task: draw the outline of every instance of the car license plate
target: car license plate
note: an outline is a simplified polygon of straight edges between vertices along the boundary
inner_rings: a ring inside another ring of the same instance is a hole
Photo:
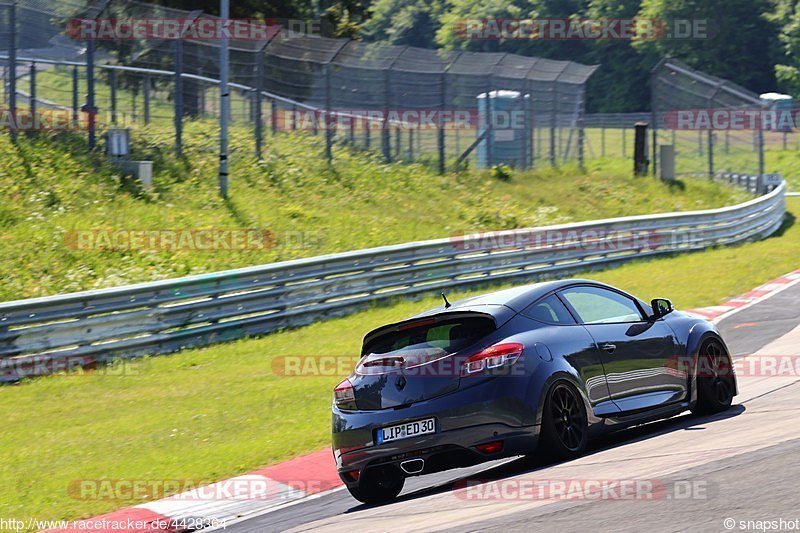
[[[435,433],[435,418],[426,419],[383,428],[378,430],[377,438],[378,444],[386,442],[398,440],[426,434]]]

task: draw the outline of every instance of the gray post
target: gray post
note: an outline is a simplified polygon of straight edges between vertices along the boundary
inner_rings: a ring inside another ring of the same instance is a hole
[[[271,130],[274,135],[277,130],[277,103],[275,100],[271,100]]]
[[[88,116],[88,146],[90,150],[95,148],[96,144],[96,133],[95,129],[97,112],[95,105],[94,62],[94,58],[95,44],[93,39],[89,39],[87,43],[86,54],[86,60],[87,64],[86,68],[87,78],[87,100],[86,104]]]
[[[493,165],[493,130],[494,114],[493,103],[491,95],[493,84],[493,76],[489,75],[489,86],[486,92],[486,146],[487,168],[491,168]]]
[[[72,120],[76,125],[78,121],[79,105],[79,76],[78,67],[77,65],[73,67],[72,78]]]
[[[148,125],[150,121],[150,77],[145,74],[143,82],[143,93],[144,119],[145,125]]]
[[[384,89],[385,95],[385,106],[382,124],[382,146],[384,158],[386,162],[391,162],[391,156],[390,135],[388,119],[391,104],[390,91],[390,78],[391,70],[387,69],[385,76],[385,85]]]
[[[262,155],[263,141],[263,119],[262,114],[263,94],[263,48],[257,53],[256,66],[256,84],[255,107],[255,126],[256,148],[256,157],[260,159]]]
[[[713,145],[713,139],[714,133],[712,129],[709,129],[707,137],[708,163],[708,167],[709,179],[713,181],[714,175],[714,168]]]
[[[763,180],[764,170],[765,172],[764,151],[764,143],[763,130],[760,124],[757,131],[758,153],[758,162],[759,168],[758,172],[759,176],[759,180]]]
[[[553,82],[553,95],[551,108],[550,125],[550,153],[549,155],[551,166],[556,166],[556,125],[558,101],[558,82]]]
[[[363,122],[364,130],[364,135],[365,149],[370,149],[370,132],[371,124],[369,120],[364,118]]]
[[[227,32],[223,32],[220,49],[220,153],[219,157],[220,161],[218,177],[220,193],[223,198],[228,198],[228,128],[229,100],[228,77],[228,39]],[[221,0],[220,16],[227,27],[229,17],[229,0]]]
[[[626,132],[627,128],[623,123],[622,132],[622,158],[626,157]]]
[[[439,162],[438,168],[439,174],[444,174],[446,165],[445,156],[446,147],[445,144],[445,136],[444,113],[446,109],[446,72],[443,72],[440,77],[440,97],[439,108],[440,112],[437,122],[437,146]]]
[[[325,138],[326,140],[325,153],[328,163],[331,163],[332,159],[332,150],[333,134],[331,116],[332,111],[331,94],[331,66],[329,62],[325,66],[325,117],[324,121],[325,127]]]
[[[183,105],[183,85],[182,81],[183,59],[183,53],[182,38],[175,39],[175,63],[174,86],[174,117],[175,139],[175,149],[178,156],[182,155],[182,127]]]
[[[584,161],[584,142],[585,138],[584,123],[585,101],[585,93],[583,88],[579,92],[579,99],[577,123],[578,129],[578,165],[581,170],[585,170]]]
[[[601,157],[605,157],[605,124],[601,125]]]
[[[117,124],[117,95],[116,72],[113,70],[109,71],[110,94],[111,120],[112,124]]]
[[[36,65],[33,61],[30,66],[30,84],[29,88],[30,96],[30,108],[31,118],[33,122],[32,126],[35,130],[36,126]],[[28,133],[35,133],[32,131]]]
[[[656,92],[658,87],[657,80],[657,75],[655,71],[651,71],[650,79],[651,83],[651,112],[652,140],[651,144],[652,156],[652,176],[658,176],[657,167],[657,104]],[[634,147],[634,153],[636,150],[636,144]]]
[[[16,140],[16,123],[17,117],[16,92],[16,70],[17,66],[16,55],[16,0],[15,0],[8,6],[9,12],[9,43],[8,41],[9,69],[10,74],[9,83],[9,108],[12,119],[11,124],[11,137]]]

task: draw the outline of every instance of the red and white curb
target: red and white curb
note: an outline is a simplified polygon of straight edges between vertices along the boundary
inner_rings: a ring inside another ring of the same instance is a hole
[[[189,529],[217,529],[238,521],[270,512],[341,489],[343,485],[337,473],[331,450],[324,449],[319,451],[194,490],[80,521],[71,527],[46,530],[53,532],[80,532],[91,530],[96,532],[133,533],[179,532]],[[689,310],[684,312],[716,322],[734,313],[768,298],[800,282],[800,269],[760,286],[721,305]]]
[[[744,294],[734,298],[720,305],[688,310],[683,312],[709,320],[715,323],[735,313],[773,296],[778,293],[800,282],[800,270],[796,270],[764,284]]]
[[[271,511],[337,490],[343,486],[336,470],[331,449],[325,449],[275,465],[262,468],[246,474],[172,496],[79,521],[69,527],[46,530],[50,532],[84,532],[88,530],[99,532],[139,533],[176,532],[194,529],[211,529],[222,528],[242,518]]]

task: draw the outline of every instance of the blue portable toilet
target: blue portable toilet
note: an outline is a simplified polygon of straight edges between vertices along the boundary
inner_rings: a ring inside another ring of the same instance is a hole
[[[477,95],[478,115],[478,137],[482,136],[490,123],[491,127],[488,137],[477,144],[477,168],[487,168],[491,166],[502,164],[517,168],[526,167],[528,130],[530,126],[527,122],[527,100],[529,95],[509,90],[496,90]]]
[[[761,94],[759,98],[770,105],[771,110],[777,112],[779,116],[778,123],[779,126],[778,131],[788,132],[792,131],[791,123],[792,115],[793,100],[792,96],[785,94],[772,92]]]

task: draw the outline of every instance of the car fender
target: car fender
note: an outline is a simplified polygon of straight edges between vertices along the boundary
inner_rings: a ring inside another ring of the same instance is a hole
[[[717,328],[711,323],[705,320],[697,320],[689,329],[686,339],[685,354],[687,361],[691,363],[689,375],[690,405],[693,406],[697,403],[697,371],[699,363],[700,349],[707,340],[714,339],[722,345],[730,360],[731,366],[733,369],[733,359],[727,346]],[[733,376],[734,392],[734,396],[738,394],[738,386],[735,374]]]

